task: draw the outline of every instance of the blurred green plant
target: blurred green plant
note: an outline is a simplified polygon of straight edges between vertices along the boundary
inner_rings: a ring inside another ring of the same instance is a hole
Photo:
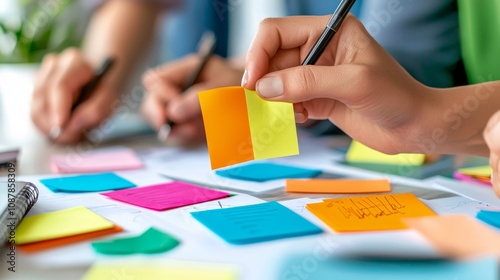
[[[0,59],[0,63],[35,63],[40,62],[47,53],[55,52],[59,52],[68,47],[79,45],[81,40],[81,29],[84,16],[77,0],[10,0],[16,1],[20,11],[19,18],[12,23],[12,19],[9,21],[0,18]]]

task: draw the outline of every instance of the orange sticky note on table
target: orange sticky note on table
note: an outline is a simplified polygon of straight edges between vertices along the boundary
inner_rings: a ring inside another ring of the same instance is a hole
[[[256,159],[262,159],[293,155],[299,154],[296,128],[293,107],[292,103],[266,101],[260,98],[255,92],[239,87],[226,87],[200,92],[199,97],[204,123],[212,170],[231,165]]]
[[[286,180],[286,184],[285,188],[287,192],[308,193],[323,193],[344,194],[363,193],[386,192],[390,192],[391,188],[389,180],[385,179],[377,180],[361,180],[339,179],[323,179],[301,180],[293,180]]]
[[[421,218],[404,219],[404,222],[410,227],[417,230],[433,244],[440,252],[446,256],[456,258],[468,258],[486,255],[495,255],[500,259],[500,234],[491,228],[469,216],[463,215],[447,215]]]
[[[396,194],[369,196],[329,199],[325,200],[320,203],[307,204],[306,208],[335,231],[340,232],[370,231],[375,230],[389,230],[406,229],[407,225],[401,219],[406,218],[428,216],[432,216],[436,215],[433,211],[420,201],[415,195],[409,193],[407,194]]]

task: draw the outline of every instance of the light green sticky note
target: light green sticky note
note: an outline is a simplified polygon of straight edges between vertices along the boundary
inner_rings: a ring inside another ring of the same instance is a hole
[[[267,101],[259,97],[255,91],[245,89],[245,93],[249,120],[251,137],[254,153],[254,159],[263,159],[294,155],[299,153],[297,134],[293,106],[291,103]]]
[[[425,154],[406,154],[388,155],[375,150],[368,147],[364,145],[357,141],[353,140],[346,155],[346,161],[353,163],[372,163],[385,164],[396,165],[419,166],[425,163]]]
[[[82,206],[72,208],[48,213],[31,216],[24,218],[18,227],[16,233],[16,244],[20,245],[29,243],[42,241],[92,232],[111,228],[114,226],[112,222],[102,217],[88,209]]]
[[[121,279],[137,279],[160,280],[168,279],[169,280],[236,280],[238,277],[238,272],[235,267],[217,264],[192,263],[188,262],[180,262],[161,260],[148,260],[147,262],[143,261],[139,261],[118,263],[99,263],[93,266],[86,274],[82,280],[98,280]]]
[[[142,234],[134,237],[117,239],[108,241],[93,242],[92,246],[94,250],[102,254],[113,255],[120,255],[141,253],[148,254],[165,252],[174,248],[179,245],[180,242],[175,238],[165,233],[154,228],[150,228]]]
[[[476,167],[464,168],[458,169],[458,173],[459,172],[466,175],[474,176],[478,176],[491,177],[491,173],[492,171],[490,166],[488,165],[484,166],[480,166]]]

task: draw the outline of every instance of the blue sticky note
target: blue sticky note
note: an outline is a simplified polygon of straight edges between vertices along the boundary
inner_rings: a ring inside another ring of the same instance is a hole
[[[317,176],[323,172],[321,170],[296,167],[273,163],[263,162],[258,163],[252,163],[226,169],[218,170],[215,173],[220,176],[233,179],[261,182],[280,179],[290,179],[311,178]]]
[[[227,242],[233,244],[247,244],[284,238],[308,235],[321,233],[322,229],[277,202],[269,202],[265,203],[231,208],[211,210],[196,212],[191,212],[192,216]]]
[[[490,225],[495,227],[500,228],[500,212],[498,211],[491,211],[485,210],[481,210],[477,213],[476,218]]]
[[[137,186],[135,184],[113,173],[103,173],[99,174],[83,175],[67,177],[62,177],[40,180],[40,182],[55,192],[71,192],[75,193],[86,192],[97,192],[129,188]]]
[[[422,279],[431,280],[453,279],[458,280],[478,279],[487,280],[498,280],[499,275],[496,257],[488,257],[479,259],[463,261],[431,260],[380,260],[358,259],[337,259],[333,258],[319,259],[312,255],[301,255],[294,257],[283,264],[283,268],[277,279],[307,279],[328,279],[359,279],[382,280],[418,280]]]

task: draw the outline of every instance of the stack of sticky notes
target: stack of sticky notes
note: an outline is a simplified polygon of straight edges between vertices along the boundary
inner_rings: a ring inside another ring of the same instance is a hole
[[[263,182],[273,180],[292,178],[311,178],[319,175],[323,172],[318,169],[314,169],[298,167],[268,162],[258,162],[256,163],[252,163],[215,171],[216,174],[223,177],[240,180],[259,182]]]
[[[471,182],[476,183],[483,185],[491,186],[491,171],[492,173],[491,166],[487,165],[485,166],[481,166],[465,168],[458,169],[454,174],[454,178],[467,182]]]
[[[193,185],[181,182],[171,182],[173,183],[168,183],[132,189],[121,190],[102,194],[107,197],[130,204],[158,211],[162,211],[179,207],[185,206],[217,199],[229,197],[229,193],[214,190]]]
[[[104,173],[100,174],[94,174],[82,175],[67,177],[60,177],[40,180],[41,183],[54,192],[67,192],[71,193],[94,192],[106,191],[130,188],[135,187],[135,184],[113,173]]]
[[[295,155],[299,152],[293,105],[289,103],[267,101],[260,98],[256,92],[239,87],[226,87],[200,92],[199,97],[203,118],[212,170],[235,164],[252,160]]]
[[[114,171],[125,170],[139,169],[143,167],[143,163],[141,161],[136,155],[132,149],[123,147],[112,148],[100,149],[88,152],[77,153],[73,153],[62,155],[55,155],[51,157],[51,166],[53,171],[57,173],[88,173]]]
[[[203,211],[191,213],[193,217],[227,242],[233,244],[246,244],[274,240],[284,238],[301,236],[321,233],[322,229],[318,227],[289,209],[277,202],[269,202],[260,204],[229,208]]]
[[[407,228],[406,224],[401,219],[406,218],[437,215],[414,195],[409,193],[407,194],[393,194],[355,197],[327,199],[319,203],[306,204],[306,208],[336,232],[342,232],[369,231],[380,230],[394,230]]]
[[[122,231],[122,229],[111,222],[88,209],[82,206],[73,208],[31,216],[24,218],[17,228],[16,235],[16,244],[21,250],[32,252],[91,239],[115,233]]]

